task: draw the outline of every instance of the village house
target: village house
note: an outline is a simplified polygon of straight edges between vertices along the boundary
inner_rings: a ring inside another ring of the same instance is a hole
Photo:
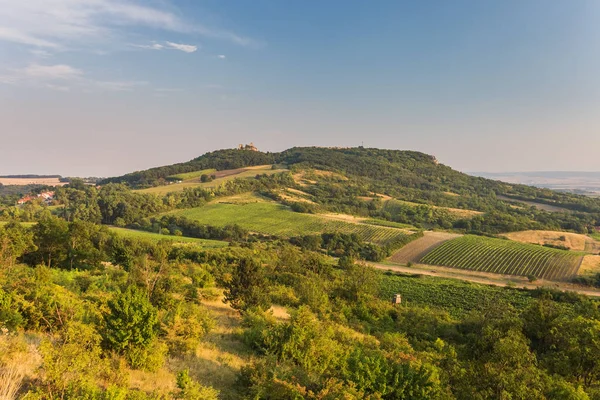
[[[41,198],[45,202],[48,204],[54,199],[55,192],[51,191],[47,191],[41,193],[36,196],[32,195],[26,196],[18,200],[17,203],[18,205],[22,205],[27,203],[37,198]]]

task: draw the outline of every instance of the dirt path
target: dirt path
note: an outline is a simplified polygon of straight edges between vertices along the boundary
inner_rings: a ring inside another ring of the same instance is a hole
[[[422,238],[415,240],[404,246],[389,259],[393,262],[402,264],[410,262],[415,263],[419,261],[425,254],[447,241],[462,235],[443,232],[424,232],[424,236]]]
[[[502,287],[510,286],[530,289],[534,289],[542,287],[547,287],[558,290],[565,291],[571,291],[576,293],[593,297],[600,297],[600,291],[596,291],[591,289],[583,289],[572,284],[541,280],[532,283],[528,282],[527,278],[515,276],[506,276],[482,273],[471,271],[465,273],[461,270],[420,264],[409,267],[405,266],[397,265],[374,263],[367,263],[373,267],[382,270],[411,274],[417,274],[452,279],[456,279],[481,284],[492,285]]]

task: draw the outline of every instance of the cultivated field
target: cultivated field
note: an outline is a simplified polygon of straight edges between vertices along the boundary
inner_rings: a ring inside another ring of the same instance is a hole
[[[549,212],[572,212],[571,210],[557,206],[549,205],[547,204],[530,201],[519,200],[508,197],[507,196],[497,195],[498,199],[513,203],[522,203],[537,208],[537,209]]]
[[[204,170],[196,171],[174,175],[167,177],[167,179],[178,180],[188,180],[196,178],[200,178],[202,175],[207,174],[205,175],[211,174],[216,172],[216,169],[206,169]]]
[[[397,263],[417,262],[429,252],[449,240],[459,237],[461,235],[443,232],[424,232],[424,236],[414,241],[409,243],[391,256],[390,261]]]
[[[58,178],[4,178],[0,177],[0,184],[8,186],[11,185],[16,185],[20,186],[29,185],[37,185],[58,186],[62,186],[67,184],[69,182],[60,182]]]
[[[389,244],[409,234],[407,231],[396,228],[349,222],[343,220],[323,217],[316,215],[293,212],[290,208],[278,203],[266,201],[261,198],[252,196],[238,196],[223,199],[211,203],[203,207],[176,211],[168,214],[186,217],[210,225],[221,226],[236,224],[252,232],[285,237],[314,234],[319,234],[325,232],[356,233],[365,241],[383,245]]]
[[[583,254],[574,252],[515,242],[507,240],[467,235],[444,243],[425,255],[420,261],[421,263],[485,272],[508,275],[533,276],[549,280],[561,280],[568,279],[576,275],[581,263]]]
[[[513,232],[503,235],[511,240],[523,243],[540,244],[538,245],[548,244],[567,247],[572,250],[578,251],[582,251],[586,250],[586,242],[591,240],[587,235],[564,232],[552,231],[530,230],[528,231]]]
[[[165,235],[143,231],[114,227],[110,227],[110,230],[122,236],[127,237],[141,239],[145,239],[155,241],[166,240],[178,243],[193,244],[206,248],[217,248],[226,247],[230,244],[224,241],[203,239],[194,238],[170,235]]]
[[[271,165],[262,165],[253,167],[243,168],[232,170],[217,171],[211,174],[216,176],[216,179],[210,182],[200,182],[200,178],[196,177],[182,182],[168,185],[160,186],[139,190],[139,192],[160,195],[164,195],[173,192],[182,191],[187,188],[196,188],[194,187],[211,188],[216,187],[229,180],[239,178],[250,178],[264,174],[269,175],[287,171],[286,169],[277,169],[273,170]],[[201,176],[206,170],[189,173],[190,174],[200,173]]]

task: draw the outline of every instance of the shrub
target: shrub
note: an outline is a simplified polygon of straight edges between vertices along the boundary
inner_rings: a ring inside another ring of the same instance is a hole
[[[175,398],[186,400],[218,400],[219,391],[211,387],[203,386],[193,380],[189,375],[189,370],[182,370],[177,375],[177,385],[180,390],[180,392],[175,395]]]
[[[155,339],[152,342],[145,346],[129,346],[126,352],[125,356],[129,364],[133,368],[153,372],[158,371],[164,364],[168,349],[167,345]]]
[[[108,302],[109,313],[105,315],[104,320],[105,325],[103,332],[104,343],[107,348],[123,354],[130,348],[145,348],[151,343],[155,336],[155,329],[157,325],[157,311],[150,303],[145,294],[131,285],[124,293],[120,293],[113,299]]]

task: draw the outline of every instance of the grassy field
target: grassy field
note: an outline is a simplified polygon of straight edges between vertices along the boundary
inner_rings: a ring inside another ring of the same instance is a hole
[[[207,188],[211,188],[216,187],[227,181],[238,178],[252,178],[259,174],[262,175],[264,174],[269,175],[289,171],[285,169],[277,169],[273,170],[271,165],[266,165],[262,166],[252,167],[235,170],[216,171],[217,178],[210,182],[200,182],[199,178],[194,178],[186,180],[180,183],[176,183],[168,185],[155,187],[139,190],[137,192],[161,195],[165,195],[172,192],[182,191],[187,188],[194,188],[198,187]],[[190,174],[206,172],[204,170],[190,173]]]
[[[200,178],[202,175],[206,174],[210,174],[214,173],[217,169],[206,169],[204,170],[196,171],[174,175],[169,176],[167,179],[174,180],[188,180],[196,178]]]
[[[217,248],[226,247],[230,244],[224,241],[201,239],[179,236],[165,235],[143,231],[114,227],[110,227],[110,230],[122,236],[132,238],[145,239],[154,241],[167,240],[179,243],[192,243],[205,248]]]
[[[265,234],[287,237],[312,234],[319,234],[325,232],[357,233],[363,240],[382,245],[389,244],[406,235],[406,231],[394,228],[357,223],[319,217],[318,215],[305,214],[293,212],[289,208],[278,203],[265,201],[257,197],[243,197],[241,202],[239,197],[226,199],[211,203],[203,207],[176,211],[169,214],[186,217],[208,225],[223,226],[230,224],[236,224],[250,231]]]
[[[420,261],[421,263],[485,272],[509,275],[531,276],[551,280],[561,280],[570,278],[576,275],[582,259],[582,253],[561,250],[535,245],[520,243],[507,240],[467,235],[446,242],[425,255]]]

